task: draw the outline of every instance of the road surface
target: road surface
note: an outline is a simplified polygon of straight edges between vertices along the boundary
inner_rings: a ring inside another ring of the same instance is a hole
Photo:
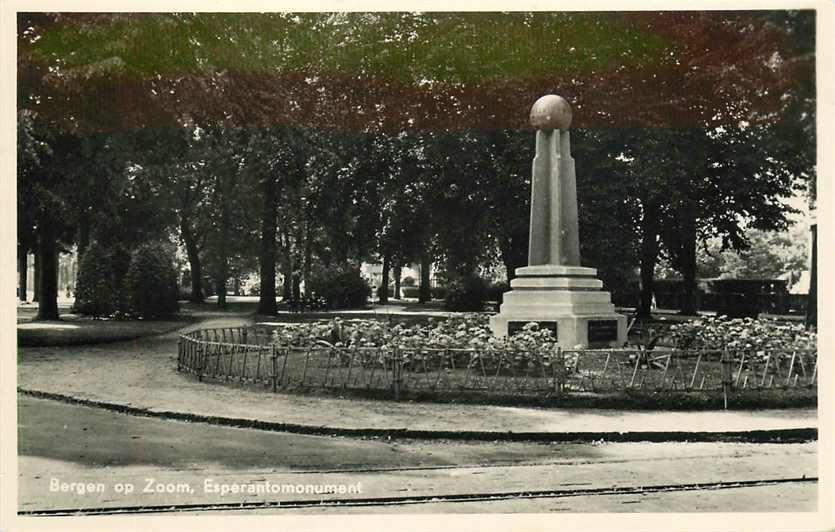
[[[391,441],[291,434],[140,417],[19,395],[18,465],[19,511],[25,514],[55,513],[214,512],[273,514],[289,513],[586,512],[784,512],[817,511],[817,444],[655,443],[603,443],[559,444],[512,442]]]

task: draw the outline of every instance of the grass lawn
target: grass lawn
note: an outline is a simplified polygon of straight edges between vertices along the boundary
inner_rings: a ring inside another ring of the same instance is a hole
[[[166,333],[180,328],[191,322],[183,316],[175,316],[167,320],[95,320],[70,314],[62,315],[61,321],[48,321],[36,322],[31,319],[21,321],[21,316],[18,317],[17,333],[18,347],[74,345],[104,343],[127,340]]]

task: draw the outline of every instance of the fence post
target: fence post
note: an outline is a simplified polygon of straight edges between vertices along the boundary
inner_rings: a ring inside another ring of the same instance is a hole
[[[303,388],[306,384],[306,378],[310,355],[312,348],[313,348],[311,343],[306,349],[304,366],[301,381],[301,385]],[[292,351],[292,347],[288,347],[287,357]]]
[[[762,388],[765,384],[768,373],[770,363],[771,359],[771,351],[769,351],[767,356],[762,378],[760,385]]]
[[[745,360],[745,356],[746,352],[742,350],[742,353],[739,367],[734,382],[734,387],[738,387],[740,377],[743,370]]]
[[[721,376],[723,393],[724,409],[727,410],[728,406],[728,390],[732,382],[731,369],[731,362],[728,351],[727,349],[723,349],[721,357]]]
[[[198,381],[202,383],[206,362],[205,342],[202,339],[202,334],[201,336],[201,340],[195,342],[195,347],[198,360]]]
[[[812,375],[808,383],[810,387],[815,381],[817,377],[818,367],[818,354],[816,354],[814,366],[813,370]]]
[[[178,352],[177,367],[177,371],[180,372],[182,367],[183,353],[184,345],[183,338],[181,334],[178,339]]]
[[[398,347],[395,347],[393,351],[392,371],[393,376],[394,394],[395,401],[399,401],[400,393],[400,381],[401,377],[400,356],[400,351]]]
[[[634,383],[641,360],[642,352],[638,351],[637,353],[636,351],[636,361],[635,366],[633,370],[632,376],[628,387],[633,387]]]
[[[786,380],[786,387],[789,384],[792,374],[794,368],[794,364],[797,352],[794,349],[793,351],[788,372]]]
[[[667,359],[662,377],[661,388],[663,389],[666,383],[666,377],[671,362],[672,356],[672,352],[668,355]],[[675,377],[672,378],[675,379]]]
[[[277,393],[277,361],[276,348],[274,344],[271,347],[272,371],[272,389],[273,393]]]
[[[695,381],[697,376],[700,363],[702,356],[702,350],[700,350],[696,361],[692,378],[690,382],[689,388],[691,389],[694,387]]]
[[[554,369],[554,390],[557,394],[561,394],[564,389],[564,376],[566,371],[565,364],[564,354],[561,347],[557,346],[557,354],[556,361],[553,365]]]
[[[201,368],[200,364],[203,363],[199,357],[199,351],[200,341],[193,337],[186,337],[189,347],[189,357],[191,366],[193,371],[199,372]]]

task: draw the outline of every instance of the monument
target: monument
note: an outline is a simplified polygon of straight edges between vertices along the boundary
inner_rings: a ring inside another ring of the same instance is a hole
[[[572,117],[571,107],[564,98],[554,95],[545,95],[535,102],[531,110],[530,121],[536,129],[536,148],[532,179],[528,266],[516,269],[516,277],[511,282],[511,291],[505,293],[499,314],[490,317],[490,325],[494,336],[500,337],[513,334],[532,321],[554,332],[562,348],[623,346],[626,340],[626,317],[615,312],[609,292],[602,291],[602,281],[596,278],[597,269],[580,266],[580,260],[575,170],[574,161],[571,156],[569,128]]]

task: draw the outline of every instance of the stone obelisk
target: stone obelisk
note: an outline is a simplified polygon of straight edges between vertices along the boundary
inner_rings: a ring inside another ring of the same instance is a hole
[[[601,291],[603,282],[596,278],[597,270],[581,266],[580,259],[575,167],[571,154],[569,129],[572,117],[571,106],[561,96],[547,95],[536,101],[531,110],[530,121],[536,130],[536,152],[533,164],[530,221],[528,267],[517,268],[510,292],[505,293],[499,314],[491,317],[490,323],[494,336],[506,336],[523,328],[526,323],[533,321],[555,333],[559,344],[562,348],[620,346],[626,342],[626,317],[615,312],[609,292]]]

